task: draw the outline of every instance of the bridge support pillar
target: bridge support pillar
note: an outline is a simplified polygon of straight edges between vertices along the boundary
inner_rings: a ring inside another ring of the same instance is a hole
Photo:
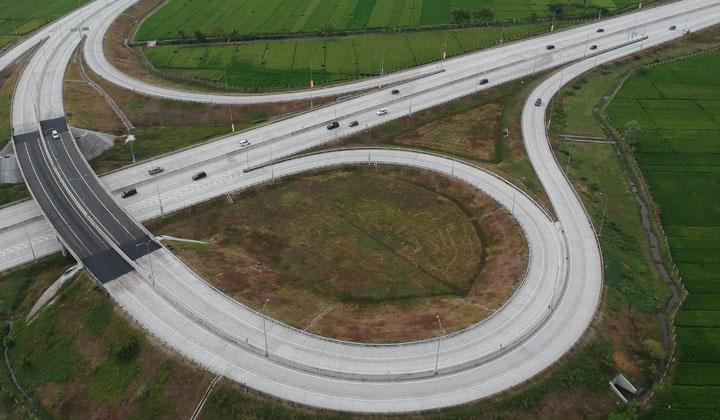
[[[59,237],[56,237],[57,240],[60,246],[61,252],[63,257],[66,257],[67,255],[67,251],[62,241],[60,241]]]

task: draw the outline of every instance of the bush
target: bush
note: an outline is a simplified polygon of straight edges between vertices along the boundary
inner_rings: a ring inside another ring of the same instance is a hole
[[[661,361],[664,355],[664,350],[661,344],[655,340],[651,339],[645,339],[642,343],[643,350],[647,356],[656,361]]]
[[[2,392],[2,400],[7,403],[8,403],[12,402],[15,398],[15,393],[8,389],[4,389]]]
[[[127,363],[135,359],[139,353],[141,345],[140,340],[135,334],[126,338],[123,342],[112,347],[110,351],[110,355],[117,361],[123,363]]]

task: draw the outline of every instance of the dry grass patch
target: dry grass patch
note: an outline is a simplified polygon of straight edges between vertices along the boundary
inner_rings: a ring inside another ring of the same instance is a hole
[[[241,194],[232,205],[219,200],[153,223],[149,227],[157,233],[211,240],[212,246],[171,243],[170,247],[199,274],[242,302],[258,310],[269,297],[268,314],[298,328],[339,339],[370,342],[406,341],[432,337],[440,333],[435,315],[439,313],[447,331],[456,331],[482,319],[499,306],[512,294],[526,269],[528,253],[520,228],[506,211],[497,211],[499,204],[469,186],[442,176],[405,168],[381,167],[374,169],[358,167],[315,173],[303,178],[298,177]]]

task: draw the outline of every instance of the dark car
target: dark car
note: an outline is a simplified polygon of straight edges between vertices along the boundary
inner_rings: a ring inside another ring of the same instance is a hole
[[[547,45],[546,48],[547,50],[551,50],[555,48],[555,46],[553,45]]]
[[[206,172],[202,171],[197,173],[192,176],[192,180],[195,181],[202,179],[207,177],[207,176]]]
[[[479,83],[481,85],[487,84],[489,81],[489,80],[485,78],[485,79],[480,80]]]
[[[165,170],[164,169],[160,167],[156,167],[154,168],[153,168],[148,171],[149,175],[156,175],[161,173]]]
[[[592,50],[596,50],[597,49],[597,45],[593,45],[588,49]]]
[[[327,125],[327,129],[330,130],[334,129],[339,127],[339,122],[335,121]]]
[[[121,197],[123,198],[127,198],[133,196],[137,194],[137,190],[134,188],[130,189],[129,189],[122,192]]]
[[[542,104],[542,100],[541,98],[537,98],[535,102],[535,106],[540,106]]]
[[[676,25],[673,25],[669,27],[669,30],[672,31],[676,30]]]
[[[391,92],[393,95],[398,94],[401,92],[397,89],[393,89]]]
[[[605,31],[604,28],[599,28],[595,31],[598,33],[601,33]]]
[[[359,125],[359,122],[356,120],[353,121],[349,123],[349,127],[355,127]]]

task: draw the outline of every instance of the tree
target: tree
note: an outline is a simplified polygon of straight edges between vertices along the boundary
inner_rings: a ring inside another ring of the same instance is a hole
[[[194,33],[195,37],[196,38],[198,42],[204,42],[206,39],[205,35],[200,30],[196,30]]]
[[[484,22],[489,22],[495,19],[495,14],[493,10],[486,8],[484,8],[474,12],[474,17],[478,20]]]
[[[178,33],[180,39],[184,41],[186,39],[187,35],[186,31],[182,30],[179,30]]]
[[[548,5],[550,12],[556,15],[561,15],[563,12],[564,8],[564,4],[552,4]]]
[[[640,124],[637,120],[630,120],[625,126],[625,136],[628,141],[631,145],[635,145],[641,142],[643,138],[643,130]]]
[[[452,11],[452,17],[454,22],[457,23],[464,23],[470,20],[470,12],[466,11],[466,10],[454,8]]]
[[[129,362],[135,359],[140,352],[141,342],[137,335],[131,335],[121,342],[114,345],[110,350],[111,356],[117,361],[123,363]]]
[[[661,361],[664,355],[664,350],[661,344],[655,340],[649,338],[642,341],[643,351],[647,354],[648,358],[649,357],[655,361]]]

